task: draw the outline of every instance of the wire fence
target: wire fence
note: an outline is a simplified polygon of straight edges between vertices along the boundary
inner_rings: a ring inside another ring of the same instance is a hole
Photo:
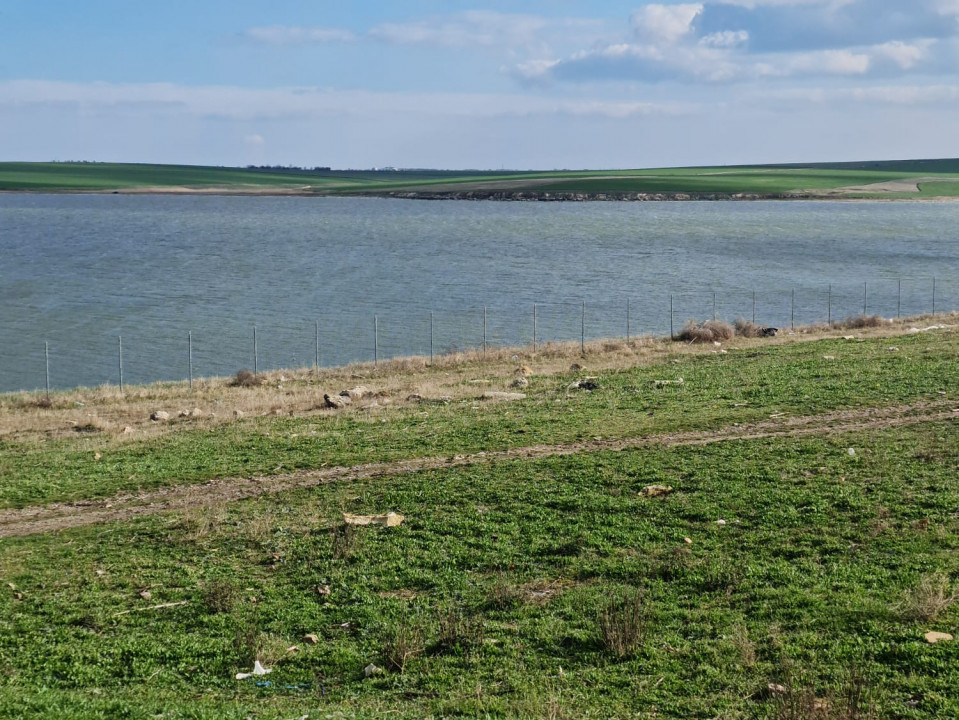
[[[174,322],[155,328],[132,327],[113,334],[85,338],[82,353],[49,338],[31,354],[32,360],[20,372],[22,387],[53,389],[102,384],[123,385],[167,381],[188,381],[201,377],[230,376],[243,367],[256,373],[269,370],[339,366],[357,362],[376,363],[403,356],[436,357],[466,350],[484,351],[505,347],[527,347],[535,352],[545,344],[617,338],[629,340],[639,336],[675,336],[688,320],[747,320],[763,326],[787,329],[802,325],[833,322],[853,316],[874,315],[890,318],[942,313],[959,307],[959,282],[930,278],[923,280],[898,279],[765,291],[719,289],[651,295],[630,295],[606,301],[565,300],[436,309],[402,307],[354,308],[342,313],[326,312],[315,317],[254,324],[215,322],[206,327],[177,328]],[[2,391],[15,391],[21,387],[1,387]]]

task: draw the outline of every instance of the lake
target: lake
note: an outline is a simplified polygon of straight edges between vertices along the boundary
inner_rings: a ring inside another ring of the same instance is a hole
[[[122,337],[124,382],[186,379],[192,338],[194,376],[229,375],[254,365],[254,325],[259,369],[339,364],[430,352],[431,322],[434,353],[484,345],[492,346],[530,344],[535,306],[537,342],[586,338],[621,337],[629,334],[668,334],[671,314],[676,330],[689,318],[719,319],[751,318],[778,327],[861,314],[906,315],[932,311],[959,307],[959,203],[766,201],[756,202],[573,203],[433,201],[343,198],[0,194],[0,392],[45,386],[44,343],[48,343],[52,388],[119,382],[118,338]]]

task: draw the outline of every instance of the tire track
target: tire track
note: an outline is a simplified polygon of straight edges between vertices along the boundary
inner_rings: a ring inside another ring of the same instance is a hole
[[[816,415],[780,418],[751,424],[727,426],[716,430],[669,433],[614,440],[597,440],[573,443],[531,446],[462,455],[418,458],[247,478],[219,478],[200,485],[176,486],[133,495],[119,495],[104,499],[63,503],[0,511],[0,538],[38,534],[94,524],[135,518],[170,511],[241,500],[291,489],[306,488],[333,482],[386,477],[437,469],[494,463],[519,459],[536,459],[590,452],[631,450],[646,447],[700,446],[720,442],[844,433],[907,426],[922,423],[959,419],[959,410],[953,401],[936,402],[854,410],[842,410]]]

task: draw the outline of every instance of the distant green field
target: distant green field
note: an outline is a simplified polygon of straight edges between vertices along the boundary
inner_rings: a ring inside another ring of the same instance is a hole
[[[101,192],[172,188],[230,192],[297,192],[311,194],[386,194],[405,191],[418,193],[497,192],[614,194],[619,193],[678,193],[730,195],[740,193],[765,196],[830,193],[839,189],[899,181],[920,182],[920,192],[885,188],[863,189],[849,195],[863,197],[959,197],[959,159],[817,164],[577,171],[379,170],[318,170],[275,168],[266,169],[169,165],[90,163],[0,163],[0,190],[44,192]]]

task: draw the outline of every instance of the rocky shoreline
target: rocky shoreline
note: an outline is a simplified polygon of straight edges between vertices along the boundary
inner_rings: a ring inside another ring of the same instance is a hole
[[[817,196],[801,193],[690,193],[686,192],[664,193],[620,192],[595,193],[573,192],[550,192],[495,190],[469,190],[467,191],[394,191],[375,193],[363,193],[399,199],[436,200],[512,201],[521,202],[575,202],[606,201],[617,202],[628,201],[635,202],[692,201],[738,201],[804,199],[812,199]]]

